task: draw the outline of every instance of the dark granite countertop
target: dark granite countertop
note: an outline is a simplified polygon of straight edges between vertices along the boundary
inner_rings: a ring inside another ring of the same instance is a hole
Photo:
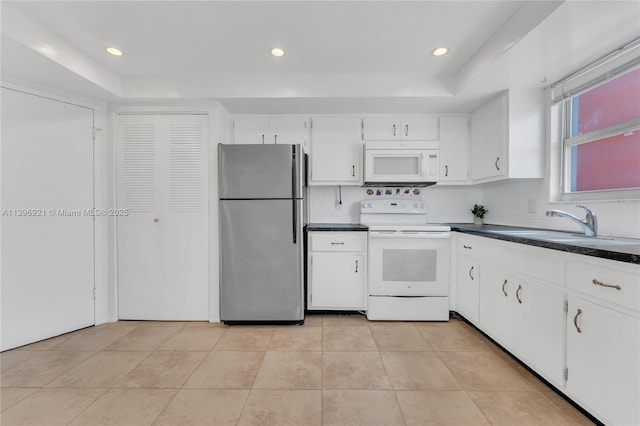
[[[359,224],[345,223],[311,223],[306,226],[306,230],[309,231],[363,231],[368,231],[368,227],[364,225]]]
[[[592,239],[580,236],[575,233],[559,231],[530,228],[486,224],[482,226],[476,226],[472,224],[455,224],[449,224],[454,231],[500,240],[513,242],[572,253],[636,264],[640,264],[640,239],[622,238],[607,239],[606,237]]]

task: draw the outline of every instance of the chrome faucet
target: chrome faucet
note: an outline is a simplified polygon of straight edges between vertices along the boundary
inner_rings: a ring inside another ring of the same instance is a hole
[[[586,212],[586,216],[585,220],[582,220],[577,217],[565,212],[557,210],[548,210],[545,215],[552,217],[554,216],[565,217],[578,223],[581,227],[586,237],[597,237],[598,226],[597,222],[597,218],[595,214],[588,208],[584,206],[578,205],[576,207],[583,208]]]

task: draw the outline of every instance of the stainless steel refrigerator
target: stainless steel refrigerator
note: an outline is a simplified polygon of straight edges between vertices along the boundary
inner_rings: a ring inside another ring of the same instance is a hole
[[[304,318],[303,289],[303,230],[305,182],[305,159],[301,145],[230,145],[218,144],[220,246],[220,306],[221,320],[227,323],[260,322],[302,322]]]

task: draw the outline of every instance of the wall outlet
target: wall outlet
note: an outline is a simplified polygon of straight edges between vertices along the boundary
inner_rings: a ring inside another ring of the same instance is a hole
[[[528,213],[531,214],[535,214],[536,212],[536,199],[532,198],[528,199]]]

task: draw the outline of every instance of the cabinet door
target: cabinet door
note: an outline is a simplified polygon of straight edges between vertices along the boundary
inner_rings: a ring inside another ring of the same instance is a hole
[[[440,183],[467,183],[468,179],[468,121],[468,117],[440,117],[440,174],[439,179]]]
[[[482,278],[480,284],[480,305],[479,320],[481,328],[488,334],[506,347],[510,347],[509,343],[513,325],[512,311],[510,298],[512,297],[515,290],[514,281],[509,275],[507,271],[492,264],[482,263]]]
[[[401,135],[401,124],[399,118],[391,117],[373,117],[369,118],[364,118],[362,126],[365,140],[389,140],[400,139]]]
[[[269,130],[269,118],[236,118],[233,123],[234,137],[234,144],[255,144],[274,143],[274,139]]]
[[[408,117],[401,120],[401,139],[406,140],[438,140],[438,117]]]
[[[514,310],[513,335],[513,348],[525,362],[557,386],[562,386],[564,328],[565,315],[564,308],[564,297],[561,291],[536,283],[518,279],[510,296]]]
[[[471,119],[471,143],[470,147],[471,175],[472,181],[505,176],[507,164],[506,147],[508,136],[507,128],[508,116],[508,99],[505,93],[473,111]]]
[[[477,325],[479,322],[479,296],[480,268],[479,263],[476,259],[466,256],[459,256],[457,260],[457,300],[456,304],[458,312],[471,322]]]
[[[277,144],[300,144],[306,148],[307,146],[307,119],[303,117],[273,117],[269,119],[270,123],[270,130],[269,137],[273,138],[273,142]]]
[[[311,286],[310,293],[311,307],[326,309],[365,309],[364,256],[359,254],[315,252],[310,255],[310,263],[311,274],[310,282]]]
[[[310,185],[359,185],[362,180],[362,153],[363,143],[361,139],[361,119],[354,117],[318,117],[313,119],[312,127]]]
[[[638,319],[575,297],[569,297],[567,324],[567,360],[568,376],[566,387],[568,394],[580,404],[586,407],[607,424],[624,425],[640,425],[640,409],[638,403],[640,399],[640,370],[639,365],[640,353],[639,344],[640,328]]]

